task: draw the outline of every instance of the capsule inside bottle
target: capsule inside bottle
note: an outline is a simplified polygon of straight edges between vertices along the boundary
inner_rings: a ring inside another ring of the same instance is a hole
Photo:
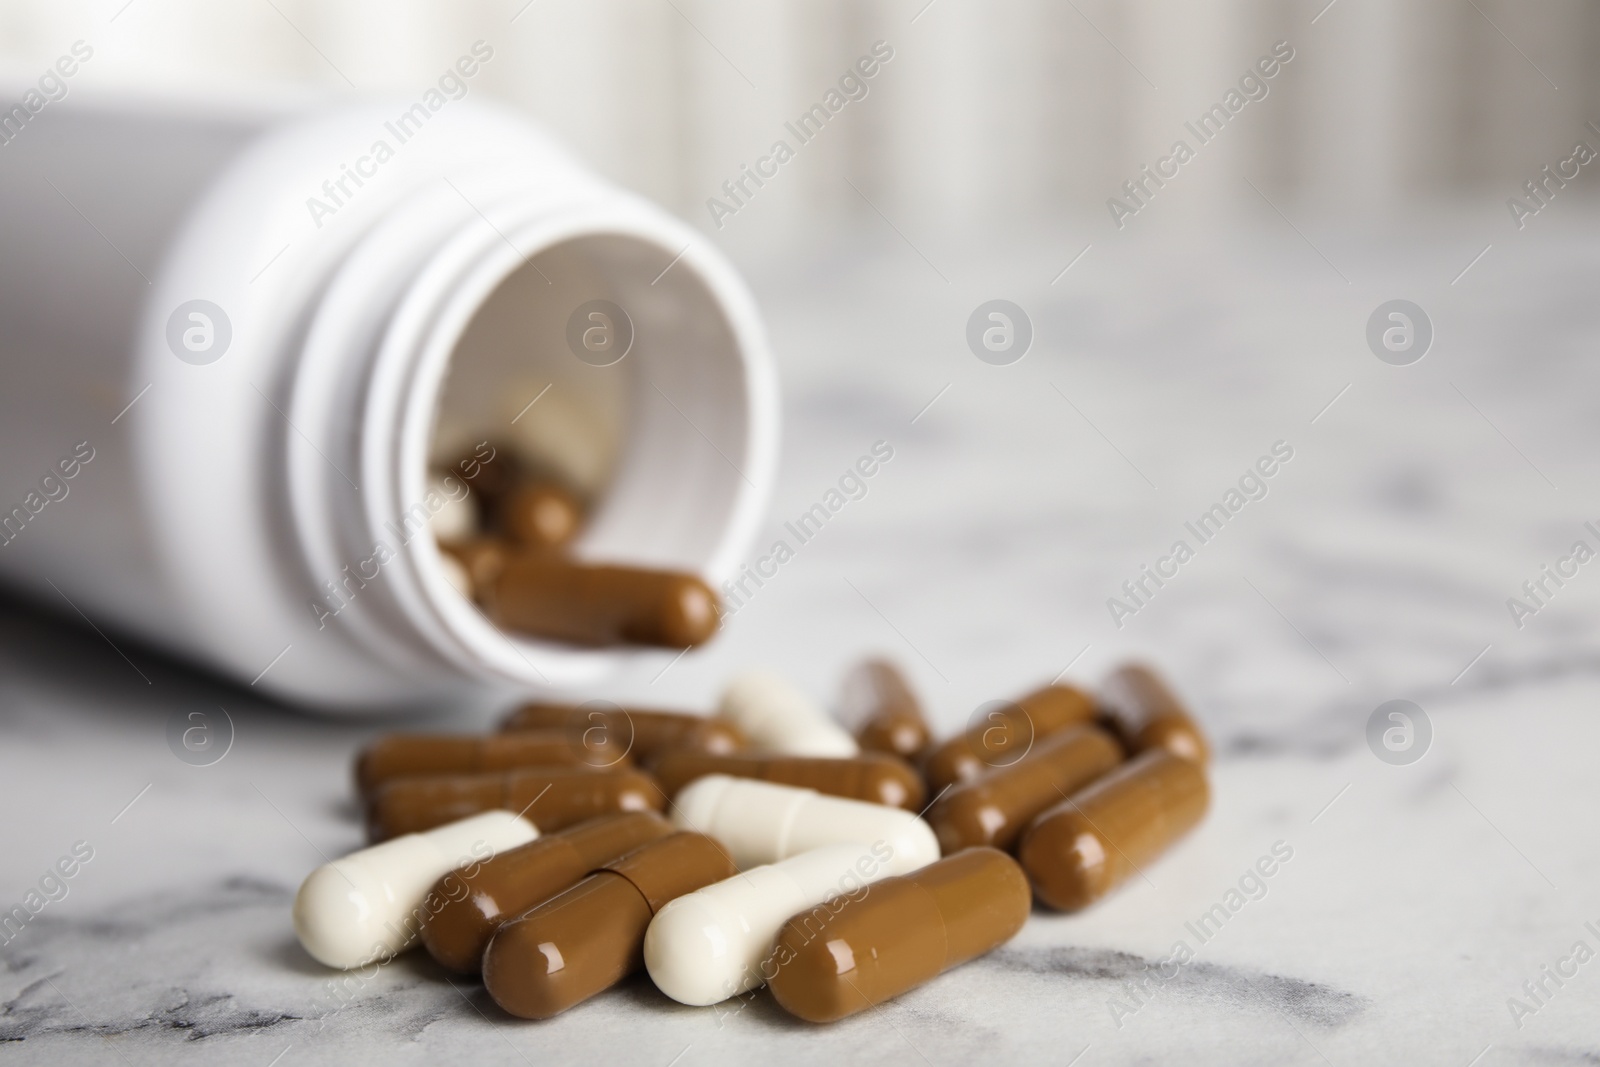
[[[526,483],[512,492],[504,503],[500,516],[501,531],[525,549],[553,551],[563,548],[576,536],[583,521],[582,506],[574,495],[554,483]]]
[[[441,540],[439,544],[441,551],[460,564],[468,581],[467,595],[475,599],[479,590],[490,587],[504,565],[507,555],[507,545],[499,538],[474,537],[462,540]]]
[[[475,506],[476,532],[480,534],[497,533],[503,529],[502,509],[514,491],[529,480],[527,465],[519,456],[517,448],[505,439],[481,442],[476,448],[459,450],[452,453],[446,469],[459,474],[469,485]]]
[[[720,625],[720,602],[706,582],[692,574],[611,565],[581,564],[554,558],[543,552],[524,550],[510,554],[490,585],[480,593],[485,610],[496,625],[543,638],[589,646],[634,644],[679,649],[701,645],[712,637]]]
[[[397,595],[432,614],[424,629],[448,640],[439,650],[461,665],[481,664],[487,674],[533,685],[592,676],[587,649],[657,647],[680,651],[709,641],[720,623],[718,597],[701,572],[725,556],[757,504],[768,473],[727,456],[758,457],[769,452],[771,393],[765,350],[749,308],[724,269],[646,234],[647,226],[543,230],[520,262],[475,273],[472,298],[429,328],[427,370],[392,383],[409,400],[394,434],[397,452],[418,459],[384,495],[395,499],[382,524],[403,544],[427,528],[456,564],[432,565],[427,553],[402,553],[408,578]],[[445,583],[467,591],[482,618],[467,612]],[[603,335],[603,354],[590,344]]]

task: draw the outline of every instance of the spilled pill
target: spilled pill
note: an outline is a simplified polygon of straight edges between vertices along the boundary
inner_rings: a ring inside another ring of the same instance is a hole
[[[1209,791],[1203,769],[1196,762],[1163,749],[1154,747],[1038,815],[1022,836],[1017,854],[1040,899],[1057,910],[1072,911],[1088,906],[1131,877],[1199,822],[1209,804]]]
[[[1092,722],[1095,714],[1095,703],[1087,694],[1069,685],[1048,685],[992,710],[962,733],[933,748],[924,759],[923,771],[929,790],[937,794],[948,786],[975,778],[994,767],[1007,765],[1017,760],[1039,739],[1071,726]]]
[[[503,924],[491,939],[483,959],[484,986],[496,1003],[514,1016],[546,1019],[616,984],[642,966],[641,948],[652,920],[669,902],[735,874],[732,864],[718,843],[699,833],[678,832],[643,845],[597,869],[570,888]]]
[[[983,847],[964,850],[910,874],[883,880],[858,899],[842,899],[836,908],[826,904],[788,919],[775,940],[769,986],[777,1002],[792,1014],[811,1022],[832,1022],[881,1003],[993,949],[1014,937],[1028,918],[1032,899],[1026,878],[1014,860],[997,849]]]
[[[408,834],[353,853],[314,870],[301,885],[292,908],[296,935],[309,954],[328,966],[347,969],[389,958],[413,944],[424,922],[426,897],[431,887],[445,873],[535,840],[539,833],[530,822],[507,811],[489,811],[421,833]]]
[[[717,597],[703,580],[691,574],[609,565],[591,565],[568,562],[544,552],[525,550],[509,554],[499,572],[479,593],[487,614],[498,626],[549,639],[593,646],[632,644],[682,649],[704,643],[714,635],[720,623],[720,606]]]
[[[1094,726],[1071,727],[1037,741],[1027,755],[1008,766],[993,768],[977,778],[953,787],[931,806],[927,814],[945,856],[975,845],[1008,849],[1036,815],[1123,762],[1121,746],[1106,732]]]
[[[602,768],[631,765],[631,758],[616,740],[602,733],[587,735],[563,730],[545,730],[486,736],[468,735],[398,734],[382,737],[363,750],[356,762],[355,774],[358,790],[365,794],[387,781],[403,777],[448,774],[471,774],[535,766],[578,765]]]
[[[769,980],[774,972],[771,958],[774,940],[786,920],[836,898],[864,894],[869,884],[897,874],[909,873],[912,857],[900,857],[888,843],[828,845],[767,865],[754,868],[681,897],[660,910],[650,924],[644,939],[644,962],[654,984],[669,997],[688,1005],[710,1005],[754,988]]]
[[[916,772],[902,761],[883,753],[867,753],[856,757],[836,758],[793,756],[719,755],[683,749],[664,751],[650,766],[663,790],[671,796],[695,779],[708,774],[721,774],[813,789],[821,793],[916,811],[922,807],[925,790]]]
[[[895,666],[886,660],[874,659],[860,664],[848,674],[842,687],[839,711],[840,720],[854,731],[857,742],[863,750],[884,752],[915,763],[931,742],[931,731],[918,701],[905,678]]]
[[[1203,764],[1208,760],[1209,752],[1201,729],[1166,683],[1150,667],[1131,663],[1116,670],[1104,682],[1100,691],[1101,717],[1119,737],[1132,754],[1158,747]]]
[[[633,812],[595,818],[502,852],[479,864],[475,872],[457,868],[441,877],[428,893],[420,935],[424,947],[439,964],[461,973],[478,973],[485,949],[500,923],[566,890],[591,871],[645,843],[673,832],[670,824],[654,812]]]
[[[531,768],[486,774],[429,776],[396,779],[375,788],[367,807],[368,838],[379,841],[402,834],[419,832],[478,812],[499,809],[525,814],[548,833],[598,815],[630,811],[660,811],[665,799],[652,778],[633,769],[597,770],[579,766]]]
[[[824,795],[808,789],[745,778],[711,775],[697,779],[677,794],[669,811],[674,825],[708,834],[724,845],[735,864],[742,870],[771,863],[826,845],[851,842],[886,843],[910,870],[939,858],[939,846],[931,827],[914,813],[893,807]]]
[[[855,756],[859,751],[858,743],[844,728],[830,718],[807,697],[778,675],[765,671],[749,671],[734,678],[725,688],[717,715],[740,729],[754,748],[766,753],[807,756]]]
[[[730,754],[745,748],[746,742],[741,732],[729,723],[692,714],[657,710],[540,703],[529,703],[512,712],[499,726],[502,731],[550,728],[580,729],[587,736],[603,734],[628,751],[637,761],[646,762],[664,749],[681,747],[719,754]]]

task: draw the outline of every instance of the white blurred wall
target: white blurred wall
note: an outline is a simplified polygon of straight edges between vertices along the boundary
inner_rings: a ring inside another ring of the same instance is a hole
[[[31,78],[80,37],[97,49],[83,76],[101,86],[159,86],[192,93],[239,82],[294,81],[336,90],[419,92],[477,38],[497,51],[474,87],[525,108],[553,127],[596,167],[710,228],[706,200],[745,163],[752,163],[876,41],[888,41],[895,53],[861,103],[852,103],[726,226],[770,241],[871,217],[875,209],[915,233],[1106,213],[1105,198],[1157,157],[1275,41],[1289,40],[1297,57],[1180,179],[1187,191],[1170,210],[1199,217],[1254,196],[1247,179],[1280,204],[1379,215],[1465,194],[1510,196],[1543,165],[1565,158],[1579,137],[1600,148],[1600,63],[1600,4],[1579,0],[1184,0],[532,0],[0,0],[0,71]]]

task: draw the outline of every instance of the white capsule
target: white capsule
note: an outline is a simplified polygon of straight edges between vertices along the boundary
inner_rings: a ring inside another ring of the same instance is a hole
[[[757,987],[772,977],[779,962],[771,958],[777,934],[791,917],[822,906],[837,897],[858,898],[872,882],[909,872],[922,864],[900,858],[888,844],[881,842],[869,846],[858,843],[830,845],[804,852],[774,864],[757,867],[671,901],[652,919],[643,942],[646,967],[656,986],[669,997],[689,1005],[709,1005]]]
[[[536,839],[539,833],[530,822],[508,811],[493,810],[421,833],[405,835],[356,852],[314,870],[301,885],[292,910],[296,934],[308,953],[327,966],[348,969],[390,957],[414,945],[422,922],[426,895],[435,882],[448,872]]]
[[[800,756],[845,757],[859,755],[859,747],[854,738],[808,698],[782,678],[770,672],[750,671],[737,676],[725,687],[717,715],[739,728],[755,748],[765,752]]]
[[[466,540],[478,532],[478,523],[475,504],[470,498],[465,482],[453,475],[437,474],[430,478],[428,495],[430,500],[437,498],[443,505],[431,514],[430,529],[437,539],[448,541]]]
[[[923,819],[903,809],[822,794],[810,789],[722,775],[708,775],[695,780],[674,797],[672,819],[679,829],[701,832],[718,840],[741,870],[772,863],[822,846],[843,843],[887,844],[894,852],[894,862],[909,871],[932,863],[941,856],[936,834]]]
[[[463,564],[454,556],[448,553],[440,552],[439,557],[442,570],[447,581],[465,598],[469,600],[475,599],[471,575]]]

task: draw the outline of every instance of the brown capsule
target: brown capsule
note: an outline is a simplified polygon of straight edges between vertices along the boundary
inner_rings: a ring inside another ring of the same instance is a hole
[[[1100,899],[1152,860],[1201,820],[1209,804],[1209,788],[1201,765],[1158,748],[1147,751],[1038,815],[1023,835],[1017,853],[1041,900],[1060,911],[1078,910]]]
[[[901,672],[890,662],[878,658],[861,663],[848,674],[844,683],[839,712],[841,721],[854,732],[858,742],[864,750],[884,752],[915,763],[931,741],[931,732],[918,700]]]
[[[526,704],[509,715],[500,725],[502,731],[554,728],[582,730],[586,737],[602,732],[628,750],[638,762],[647,762],[664,749],[681,747],[718,754],[731,754],[747,747],[742,733],[730,723],[687,713],[644,709],[607,707],[598,703],[590,706],[535,703]]]
[[[1036,742],[1028,754],[1009,766],[994,768],[977,778],[953,787],[933,804],[925,817],[938,837],[943,854],[950,855],[969,846],[989,846],[1008,850],[1036,815],[1123,762],[1122,748],[1108,733],[1094,726],[1079,726],[1060,731]]]
[[[588,734],[564,730],[545,730],[483,736],[473,735],[397,734],[384,736],[365,748],[357,759],[355,770],[357,788],[366,795],[378,786],[395,778],[450,774],[473,774],[527,767],[577,765],[601,768],[632,765],[631,757],[614,736],[602,733]]]
[[[1141,664],[1130,664],[1117,669],[1104,681],[1100,694],[1100,712],[1102,719],[1119,737],[1132,754],[1158,747],[1203,764],[1209,760],[1209,750],[1202,731],[1173,692],[1153,669]]]
[[[523,466],[515,451],[503,442],[486,442],[477,446],[472,452],[462,456],[454,466],[470,484],[474,491],[491,498],[504,495],[524,480]],[[483,447],[488,445],[489,457],[486,461],[482,456]]]
[[[476,499],[480,526],[484,530],[497,530],[501,527],[500,516],[502,505],[517,488],[526,482],[528,477],[523,464],[512,449],[501,442],[491,444],[490,460],[480,460],[478,450],[460,459],[454,467],[467,481]]]
[[[436,883],[426,899],[420,939],[433,958],[447,968],[464,973],[478,973],[484,951],[499,924],[569,888],[589,872],[647,842],[671,834],[671,824],[651,811],[597,817],[498,854],[476,865],[449,872]]]
[[[651,768],[666,795],[671,796],[694,780],[710,773],[757,779],[773,783],[812,789],[821,793],[918,811],[925,800],[924,786],[914,770],[901,760],[883,753],[865,753],[857,757],[842,758],[786,756],[722,756],[676,748],[657,756]]]
[[[683,649],[704,643],[716,632],[720,622],[720,602],[707,584],[692,574],[619,566],[575,564],[543,553],[524,550],[510,556],[494,581],[480,594],[483,605],[497,625],[544,638],[592,646],[635,644]]]
[[[546,482],[521,485],[505,499],[498,516],[502,532],[526,548],[555,550],[570,542],[577,533],[583,518],[581,506],[573,495],[560,487]]]
[[[367,814],[369,840],[377,842],[408,833],[418,833],[484,811],[502,809],[523,814],[543,832],[551,832],[602,814],[632,811],[661,811],[665,796],[650,776],[632,769],[599,770],[572,766],[533,768],[489,774],[398,778],[378,787],[370,797]]]
[[[777,971],[768,984],[776,1000],[789,1012],[810,1022],[832,1022],[886,1001],[1008,941],[1024,926],[1032,903],[1027,880],[1014,860],[994,848],[967,849],[908,874],[874,883],[860,896],[839,898],[791,918],[777,934],[772,961]]]
[[[699,833],[679,832],[644,845],[597,870],[567,890],[502,925],[491,940],[483,958],[484,986],[492,998],[507,1012],[524,1018],[547,1019],[609,988],[643,966],[642,942],[651,919],[668,901],[733,876],[737,870],[717,842]]]
[[[1071,726],[1092,722],[1095,714],[1095,703],[1085,692],[1068,685],[1047,685],[988,713],[983,722],[975,723],[966,731],[933,748],[924,759],[923,772],[929,790],[936,794],[948,786],[976,778],[991,768],[1011,764],[1037,740]]]
[[[467,573],[475,596],[481,596],[482,591],[490,586],[503,568],[507,554],[506,544],[497,538],[479,537],[463,541],[439,542],[440,549],[460,562]]]

